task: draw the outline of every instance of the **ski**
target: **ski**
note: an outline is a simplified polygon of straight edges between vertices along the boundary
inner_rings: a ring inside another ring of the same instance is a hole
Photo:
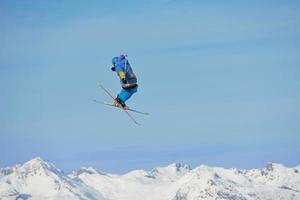
[[[126,110],[120,107],[119,108],[124,111],[127,115],[135,124],[140,126],[142,124],[139,124],[131,114]],[[108,94],[113,100],[115,99],[113,95],[99,82],[101,81],[97,81],[98,86]]]
[[[110,103],[102,101],[94,100],[94,102],[104,105],[113,106],[111,107],[121,108],[119,106],[115,105],[112,103]],[[126,111],[129,111],[145,115],[149,115],[149,113],[140,111],[133,109],[130,108]]]

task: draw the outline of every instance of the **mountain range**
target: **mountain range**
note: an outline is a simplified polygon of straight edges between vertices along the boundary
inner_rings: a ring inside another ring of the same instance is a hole
[[[65,174],[52,163],[41,158],[37,157],[23,164],[19,164],[14,166],[0,169],[0,200],[111,200],[218,200],[282,200],[300,200],[300,165],[292,168],[274,163],[268,163],[265,168],[245,170],[233,168],[227,169],[219,167],[212,167],[201,165],[192,169],[187,164],[176,163],[163,167],[159,167],[149,171],[141,170],[137,170],[124,174],[117,174],[103,173],[93,168],[82,168],[69,174]]]

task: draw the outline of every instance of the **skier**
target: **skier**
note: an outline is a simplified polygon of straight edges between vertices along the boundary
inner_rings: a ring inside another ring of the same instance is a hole
[[[115,99],[113,103],[115,105],[121,107],[126,110],[130,109],[129,108],[125,103],[133,94],[137,92],[137,88],[138,88],[136,75],[134,73],[125,55],[121,54],[123,55],[117,56],[112,58],[112,61],[113,67],[111,67],[111,70],[116,72],[119,78],[121,83],[122,89]]]

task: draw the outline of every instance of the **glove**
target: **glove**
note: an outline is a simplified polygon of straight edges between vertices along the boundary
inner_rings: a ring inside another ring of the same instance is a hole
[[[122,80],[121,78],[122,83],[125,84],[127,83],[127,80],[123,78]]]
[[[116,69],[116,67],[114,66],[110,68],[112,69],[110,70],[115,71]]]

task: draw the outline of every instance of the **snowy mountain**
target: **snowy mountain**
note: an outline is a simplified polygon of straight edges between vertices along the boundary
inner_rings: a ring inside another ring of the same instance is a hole
[[[66,176],[50,162],[45,161],[40,158],[36,158],[22,165],[15,165],[17,166],[1,169],[0,170],[0,200],[28,200],[26,199],[38,200],[44,199],[45,200],[54,200],[71,199],[77,200],[90,199],[94,200],[98,199],[102,200],[104,199],[100,192],[92,189],[92,188],[86,185],[80,180],[71,179]]]
[[[239,200],[274,200],[278,199],[295,200],[300,200],[300,166],[293,168],[289,168],[279,164],[269,163],[265,168],[248,170],[230,169],[211,167],[202,165],[193,169],[186,165],[177,163],[164,167],[155,168],[151,171],[137,170],[122,175],[102,173],[92,168],[83,168],[66,176],[51,163],[40,158],[36,158],[21,165],[0,169],[0,200],[29,200],[48,199],[59,200],[63,199],[80,200],[186,200],[218,199]]]

